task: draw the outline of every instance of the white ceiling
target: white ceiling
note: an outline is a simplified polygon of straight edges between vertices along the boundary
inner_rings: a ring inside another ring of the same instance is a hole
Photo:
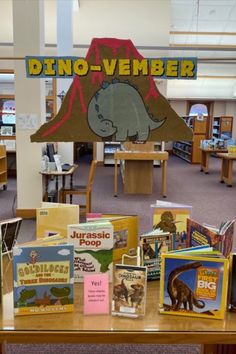
[[[177,57],[192,56],[198,58],[198,79],[189,81],[179,80],[168,80],[167,87],[167,98],[190,98],[231,99],[236,98],[236,0],[95,0],[79,0],[79,10],[74,12],[73,19],[74,23],[73,27],[74,45],[89,45],[91,38],[96,37],[105,37],[130,38],[138,48],[142,46],[139,50],[144,57],[155,57],[162,56]],[[9,52],[13,39],[12,10],[12,0],[0,0],[0,56],[4,56],[7,50]],[[56,44],[56,0],[45,0],[45,43],[50,44]],[[169,30],[157,41],[159,29],[165,27]],[[87,49],[75,48],[75,55],[85,55]],[[47,50],[53,52],[52,48]]]

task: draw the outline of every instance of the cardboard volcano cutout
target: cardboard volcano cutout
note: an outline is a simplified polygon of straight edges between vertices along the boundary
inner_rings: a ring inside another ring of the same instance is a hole
[[[85,141],[89,142],[96,141],[124,141],[128,140],[155,141],[192,140],[192,131],[170,106],[168,102],[158,90],[151,75],[127,74],[127,69],[119,67],[119,59],[133,61],[139,61],[143,59],[130,40],[125,40],[104,38],[102,39],[93,39],[87,54],[86,60],[90,68],[87,75],[81,76],[76,75],[63,101],[58,113],[50,122],[43,124],[37,132],[30,137],[32,142],[75,142]],[[105,59],[108,70],[103,72],[102,70],[92,71],[100,66],[104,65]]]

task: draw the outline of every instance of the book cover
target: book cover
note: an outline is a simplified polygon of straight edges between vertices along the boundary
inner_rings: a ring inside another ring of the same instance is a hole
[[[200,255],[186,252],[181,253],[163,254],[162,259],[160,297],[160,314],[167,314],[206,318],[215,319],[223,319],[225,314],[227,299],[228,273],[228,269],[229,261],[224,257],[211,257],[207,254]]]
[[[109,278],[107,273],[103,274],[99,274],[85,275],[84,278],[84,315],[97,314],[109,314]]]
[[[91,221],[97,221],[106,220],[111,222],[113,226],[114,233],[113,234],[114,239],[113,250],[113,260],[116,261],[121,259],[123,254],[131,254],[129,255],[135,254],[138,244],[138,220],[139,222],[138,216],[134,215],[107,214],[97,213],[88,213],[86,217],[88,222]]]
[[[236,313],[236,254],[234,253],[232,253],[230,259],[230,279],[229,284],[230,282],[229,290],[228,303],[228,307],[230,311]]]
[[[192,247],[200,245],[208,244],[217,250],[221,251],[224,256],[227,258],[232,250],[233,242],[234,227],[235,221],[233,220],[221,224],[220,228],[218,230],[214,228],[204,226],[193,220],[189,219],[187,221],[187,246]]]
[[[45,314],[52,313],[69,312],[73,311],[74,296],[73,292],[74,276],[73,261],[74,249],[73,245],[64,244],[56,245],[42,245],[38,246],[36,241],[36,245],[24,246],[15,246],[13,250],[13,271],[14,287],[13,291],[14,295],[14,315]]]
[[[84,275],[89,274],[108,273],[110,281],[112,281],[113,255],[113,227],[111,223],[107,221],[102,222],[86,223],[68,225],[68,237],[67,235],[68,243],[74,244],[74,272],[75,282],[83,282]]]
[[[112,306],[112,315],[122,316],[129,317],[134,317],[144,316],[146,307],[147,271],[147,267],[139,266],[126,265],[116,264],[114,271],[113,291]]]
[[[41,208],[36,208],[36,232],[37,238],[41,238],[53,235],[59,233],[62,237],[67,237],[67,225],[72,224],[79,223],[79,207],[78,205],[58,203],[51,203],[43,202]]]
[[[153,209],[153,229],[157,229],[159,228],[165,232],[170,232],[173,236],[173,248],[176,249],[182,248],[186,248],[187,244],[186,245],[187,231],[187,219],[191,216],[192,206],[168,202],[157,201],[155,205],[150,205]]]
[[[165,252],[171,251],[173,248],[173,241],[172,234],[158,230],[154,230],[150,232],[140,236],[141,263],[142,266],[147,266],[147,279],[149,280],[156,279],[160,279],[161,258],[161,254]]]

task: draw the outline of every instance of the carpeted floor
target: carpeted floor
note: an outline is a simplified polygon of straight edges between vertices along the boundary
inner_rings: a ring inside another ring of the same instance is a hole
[[[168,201],[192,205],[193,209],[192,218],[199,222],[204,222],[218,226],[222,221],[236,218],[236,177],[234,186],[230,188],[223,184],[219,183],[221,161],[216,158],[211,158],[210,165],[210,174],[206,175],[200,172],[199,165],[191,165],[177,157],[171,156],[168,163],[167,194],[166,200]],[[118,196],[116,199],[113,195],[114,168],[101,166],[99,165],[96,170],[92,198],[92,208],[94,212],[112,213],[135,214],[139,215],[140,221],[139,234],[150,231],[152,226],[152,210],[150,206],[158,199],[163,199],[160,195],[161,181],[161,168],[154,168],[154,187],[152,195],[124,195],[122,188],[121,178],[119,175],[119,183]],[[6,354],[25,354],[42,353],[49,354],[72,353],[122,353],[126,352],[135,353],[176,353],[189,354],[200,353],[200,346],[155,346],[98,346],[89,345],[71,346],[61,346],[43,345],[31,347],[23,345],[7,345],[6,350]],[[15,179],[9,179],[8,187],[6,191],[0,191],[0,220],[13,217],[15,212],[16,202],[16,183]],[[35,238],[35,220],[24,220],[21,230],[18,242],[24,242]],[[75,175],[75,183],[81,183],[86,182],[89,165],[81,161]],[[74,198],[73,203],[79,203],[78,199]],[[236,171],[234,167],[234,176]]]
[[[112,345],[87,344],[81,345],[49,345],[51,344],[35,345],[33,346],[29,344],[9,344],[5,346],[5,354],[69,354],[126,354],[124,353],[136,354],[200,354],[200,349],[201,349],[199,345],[143,345],[120,344]]]

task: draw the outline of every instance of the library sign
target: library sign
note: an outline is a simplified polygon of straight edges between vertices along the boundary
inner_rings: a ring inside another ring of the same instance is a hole
[[[150,75],[157,78],[164,79],[196,79],[197,75],[197,58],[170,58],[148,59],[135,59],[123,58],[119,59],[115,58],[110,59],[106,58],[102,58],[99,64],[95,65],[90,63],[85,59],[76,57],[52,57],[36,56],[38,57],[27,56],[25,59],[27,77],[32,78],[45,78],[49,77],[56,78],[70,78],[75,75],[82,76],[86,76],[90,72],[102,72],[107,76],[114,76],[117,71],[119,76],[146,76]]]
[[[73,78],[72,83],[63,100],[58,114],[48,122],[42,125],[31,137],[31,142],[57,142],[61,141],[92,142],[115,141],[120,142],[132,140],[143,142],[148,141],[157,141],[192,140],[193,132],[172,108],[164,96],[159,92],[154,79],[184,79],[191,80],[196,79],[197,71],[197,58],[166,58],[144,59],[131,41],[113,38],[93,38],[85,58],[71,57],[26,57],[26,73],[28,78]]]

